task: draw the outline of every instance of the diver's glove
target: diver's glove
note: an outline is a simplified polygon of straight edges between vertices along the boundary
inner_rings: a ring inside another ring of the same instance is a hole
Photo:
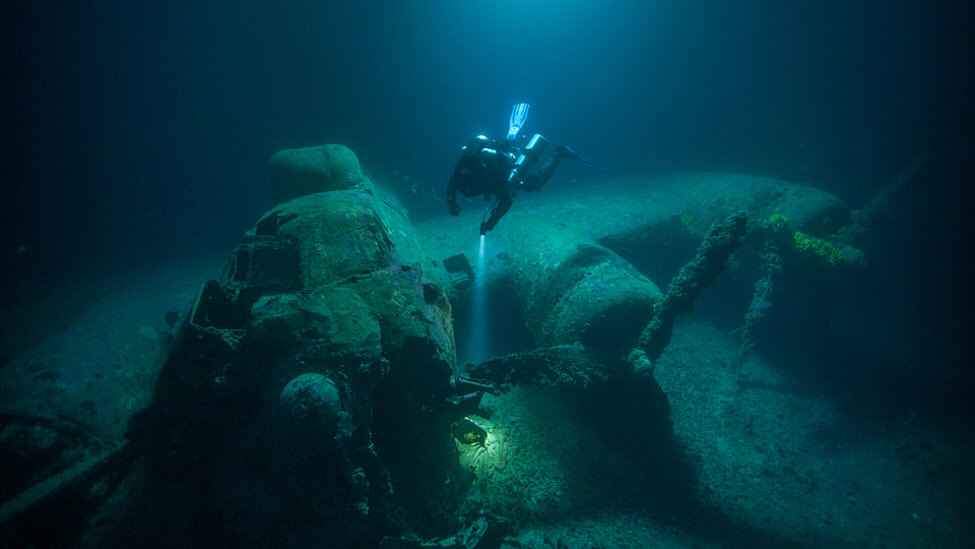
[[[458,216],[459,214],[460,209],[459,205],[455,202],[449,204],[449,211],[452,216]]]
[[[494,227],[489,224],[489,223],[485,221],[480,224],[480,235],[484,235]]]

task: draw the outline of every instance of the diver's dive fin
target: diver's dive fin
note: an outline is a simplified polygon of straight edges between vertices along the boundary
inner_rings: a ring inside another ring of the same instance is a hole
[[[556,154],[560,154],[564,158],[568,158],[582,165],[601,171],[605,171],[603,168],[585,159],[576,153],[575,151],[568,147],[560,146]]]
[[[576,162],[584,166],[589,167],[595,169],[599,171],[606,171],[601,167],[581,157],[582,156],[575,155],[572,159]]]
[[[506,140],[510,143],[514,141],[518,133],[526,121],[529,109],[529,103],[519,103],[514,105],[509,122],[509,128]]]

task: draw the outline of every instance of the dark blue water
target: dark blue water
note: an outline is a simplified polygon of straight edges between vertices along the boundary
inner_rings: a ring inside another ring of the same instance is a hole
[[[972,73],[971,7],[967,4],[916,2],[801,3],[786,7],[777,2],[726,3],[722,2],[489,2],[366,2],[295,2],[280,8],[260,2],[211,3],[38,2],[3,9],[4,141],[3,259],[19,276],[72,258],[82,266],[95,259],[126,263],[143,254],[171,253],[173,246],[221,249],[267,207],[264,168],[267,157],[282,148],[338,141],[355,149],[367,171],[402,190],[416,216],[433,212],[433,192],[441,191],[458,147],[475,133],[503,133],[511,104],[521,100],[533,104],[527,131],[539,131],[558,143],[567,143],[621,176],[671,168],[738,170],[809,181],[858,205],[921,149],[955,156],[970,144]]]

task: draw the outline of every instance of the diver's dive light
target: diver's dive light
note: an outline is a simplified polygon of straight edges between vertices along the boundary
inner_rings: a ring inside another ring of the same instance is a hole
[[[529,103],[519,103],[514,105],[509,122],[509,130],[506,138],[506,142],[513,143],[516,138],[518,133],[526,121],[529,109]]]

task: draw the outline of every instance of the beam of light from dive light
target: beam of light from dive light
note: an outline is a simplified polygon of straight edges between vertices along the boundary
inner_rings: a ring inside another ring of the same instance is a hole
[[[476,363],[483,362],[486,358],[487,325],[486,286],[485,247],[485,235],[480,235],[475,268],[472,303],[471,326],[469,336],[469,345],[468,360]]]

